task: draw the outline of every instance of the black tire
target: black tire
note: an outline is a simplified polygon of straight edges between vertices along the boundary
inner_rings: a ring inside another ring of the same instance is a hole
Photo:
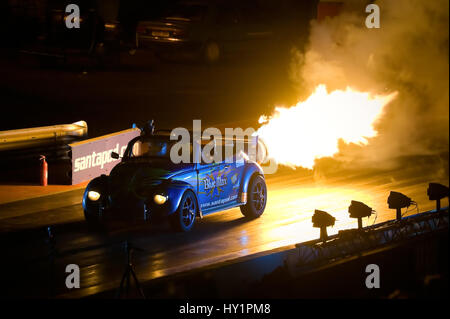
[[[255,175],[251,180],[247,192],[247,204],[240,206],[241,211],[244,216],[251,219],[257,218],[261,216],[264,212],[267,201],[267,189],[266,184],[264,178],[260,175]]]
[[[84,210],[84,215],[86,220],[90,225],[97,226],[101,224],[101,213],[99,205],[90,205],[90,207],[89,208]]]
[[[183,195],[178,208],[176,212],[169,216],[169,220],[171,225],[174,230],[183,232],[187,232],[191,230],[195,222],[197,211],[197,204],[195,196],[192,191],[186,191]]]
[[[104,219],[103,220],[102,215],[99,208],[94,209],[91,207],[88,211],[84,210],[84,214],[86,221],[87,225],[87,229],[90,231],[99,232],[103,232],[108,230],[108,225]]]
[[[100,225],[102,221],[102,217],[104,212],[104,207],[102,210],[103,204],[104,206],[103,199],[101,198],[95,202],[90,201],[87,197],[87,194],[90,188],[91,187],[87,187],[85,191],[83,203],[83,209],[84,215],[86,220],[89,225],[96,226]]]
[[[97,177],[90,181],[85,190],[83,196],[83,200],[82,205],[84,214],[86,221],[90,224],[98,224],[102,222],[104,214],[105,209],[107,209],[108,200],[107,199],[107,175],[102,175]],[[102,194],[98,200],[94,201],[90,200],[88,196],[89,191],[94,191],[98,192]]]

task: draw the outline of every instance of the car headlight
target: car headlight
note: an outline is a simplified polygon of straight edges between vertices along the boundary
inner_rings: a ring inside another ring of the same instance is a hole
[[[164,204],[167,200],[168,197],[163,195],[158,194],[154,196],[154,202],[159,205],[160,205]]]
[[[100,197],[100,193],[99,193],[95,191],[89,191],[88,194],[88,198],[92,201],[97,201]]]

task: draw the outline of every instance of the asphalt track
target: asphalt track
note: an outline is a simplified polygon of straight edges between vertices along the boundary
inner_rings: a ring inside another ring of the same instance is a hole
[[[426,193],[429,182],[433,181],[447,184],[448,180],[435,170],[433,164],[403,165],[399,168],[383,171],[379,170],[349,171],[319,178],[311,172],[282,168],[275,174],[267,176],[268,192],[268,204],[262,217],[256,220],[246,220],[237,208],[196,219],[195,228],[189,233],[173,233],[167,224],[120,226],[112,225],[102,230],[92,229],[85,223],[80,202],[82,190],[72,191],[56,195],[1,205],[0,209],[2,218],[0,222],[2,254],[6,261],[2,263],[2,295],[35,297],[50,296],[74,298],[91,295],[118,287],[125,265],[124,241],[128,240],[143,250],[135,252],[134,261],[137,275],[142,282],[207,265],[217,264],[236,258],[283,247],[289,247],[295,243],[317,238],[320,230],[312,227],[311,217],[315,209],[323,209],[337,218],[336,225],[328,230],[331,235],[342,229],[354,228],[358,223],[348,217],[348,207],[352,199],[362,201],[377,211],[369,220],[364,220],[364,225],[380,222],[395,218],[395,211],[389,209],[386,200],[391,190],[399,191],[409,196],[419,204],[420,211],[432,210],[435,203],[428,200]],[[69,264],[78,264],[81,270],[81,289],[68,290],[65,286],[65,267]],[[56,252],[54,259],[48,257],[50,246],[46,239],[46,228],[49,224],[53,226]],[[407,215],[417,212],[411,207]]]
[[[335,227],[329,229],[329,235],[343,229],[356,227],[356,221],[348,218],[347,210],[351,200],[362,201],[377,211],[376,223],[394,218],[396,212],[389,210],[386,201],[390,190],[400,191],[418,202],[420,211],[432,209],[435,204],[427,199],[426,190],[429,182],[439,182],[448,185],[448,154],[446,168],[434,158],[405,158],[389,170],[367,169],[328,172],[324,174],[280,167],[276,174],[267,176],[268,192],[268,205],[262,217],[251,221],[244,219],[239,209],[232,209],[198,219],[191,233],[173,233],[166,224],[150,225],[123,228],[113,227],[101,231],[90,229],[84,221],[81,205],[82,190],[0,205],[0,297],[43,297],[52,296],[73,298],[91,295],[118,287],[125,267],[124,241],[128,239],[144,251],[135,252],[134,260],[137,276],[144,281],[202,266],[216,264],[239,257],[282,247],[319,237],[319,229],[312,228],[311,217],[315,209],[326,210],[337,218]],[[227,63],[214,67],[191,64],[161,64],[146,66],[133,66],[101,71],[61,70],[57,67],[44,68],[26,60],[2,62],[2,68],[8,76],[0,77],[0,92],[8,109],[0,120],[2,129],[10,129],[73,122],[82,119],[88,122],[91,137],[124,129],[139,120],[156,119],[159,128],[191,125],[193,119],[200,119],[205,126],[230,122],[231,127],[242,126],[235,122],[250,119],[256,120],[262,114],[270,114],[275,105],[293,105],[298,101],[297,86],[289,76],[290,62],[274,58],[272,63],[257,60],[250,63]],[[78,264],[81,270],[81,289],[68,290],[65,286],[65,267],[69,264]],[[54,251],[47,239],[47,226],[52,226],[55,245]],[[375,215],[363,224],[373,224]],[[416,213],[412,208],[407,214]]]

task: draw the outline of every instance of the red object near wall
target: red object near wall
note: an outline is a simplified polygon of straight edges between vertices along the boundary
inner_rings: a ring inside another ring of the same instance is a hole
[[[45,156],[41,155],[40,158],[41,162],[40,167],[40,185],[43,186],[47,186],[48,182],[48,164],[46,161],[46,160]]]

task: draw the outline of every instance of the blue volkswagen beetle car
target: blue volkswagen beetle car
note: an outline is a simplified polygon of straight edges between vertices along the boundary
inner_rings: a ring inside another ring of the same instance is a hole
[[[90,181],[85,190],[82,202],[86,221],[98,224],[111,219],[146,221],[161,218],[167,218],[174,229],[178,231],[191,231],[197,217],[201,217],[216,212],[239,206],[243,215],[249,218],[257,218],[263,214],[267,200],[267,190],[263,171],[260,165],[251,159],[243,152],[237,153],[235,143],[223,139],[217,142],[216,147],[221,149],[224,154],[233,154],[231,160],[224,157],[223,161],[207,163],[203,160],[198,163],[174,163],[170,157],[170,150],[177,141],[171,140],[170,134],[158,133],[148,135],[142,135],[130,141],[119,163],[112,170],[109,175],[102,175]],[[231,152],[224,151],[228,147],[234,148]],[[117,158],[119,154],[111,154]],[[188,146],[192,150],[192,143]]]

